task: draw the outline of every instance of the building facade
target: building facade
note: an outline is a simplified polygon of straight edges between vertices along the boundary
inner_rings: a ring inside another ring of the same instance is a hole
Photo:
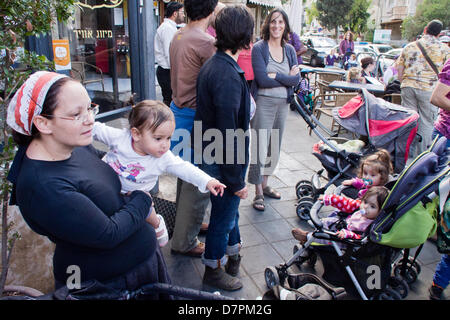
[[[403,22],[406,17],[415,15],[417,6],[424,1],[422,0],[374,0],[370,9],[372,14],[371,17],[375,22],[375,27],[378,29],[391,29],[391,41],[395,44],[402,45],[406,40],[402,40],[402,32],[401,27]]]

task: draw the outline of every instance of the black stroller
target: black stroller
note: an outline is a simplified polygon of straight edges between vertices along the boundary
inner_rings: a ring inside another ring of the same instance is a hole
[[[339,239],[334,230],[325,229],[319,217],[323,204],[319,201],[315,202],[311,212],[311,222],[315,229],[308,234],[306,243],[302,246],[296,245],[293,250],[294,254],[286,263],[275,267],[268,267],[265,271],[265,280],[269,289],[276,285],[283,285],[289,277],[288,268],[294,264],[300,267],[305,261],[314,266],[319,255],[323,263],[324,269],[323,279],[335,286],[344,286],[348,293],[356,293],[363,299],[401,299],[407,296],[409,288],[408,284],[412,283],[420,272],[420,267],[416,260],[423,244],[436,230],[436,220],[439,196],[439,185],[443,180],[450,179],[449,156],[446,146],[447,139],[443,137],[435,141],[430,149],[417,157],[400,175],[393,184],[392,188],[382,207],[379,215],[359,240],[351,239]],[[332,245],[315,245],[314,239],[324,239]],[[409,257],[409,249],[419,247],[413,258]],[[373,282],[373,274],[377,274],[377,281]],[[397,259],[403,251],[403,258]],[[341,244],[346,246],[343,252]]]
[[[95,280],[90,280],[80,284],[80,288],[69,289],[66,285],[53,292],[48,294],[37,296],[30,296],[26,295],[16,296],[7,296],[0,298],[0,300],[144,300],[155,299],[155,295],[171,296],[185,299],[200,300],[236,300],[233,298],[214,293],[187,288],[165,283],[150,283],[131,291],[125,290],[120,290],[107,286],[100,282]]]
[[[414,111],[388,102],[372,95],[367,90],[363,89],[358,96],[349,101],[344,107],[333,108],[333,117],[341,126],[353,133],[364,138],[365,146],[356,151],[347,151],[342,147],[349,139],[335,137],[333,133],[322,124],[316,118],[300,100],[294,97],[293,102],[296,106],[297,110],[311,129],[319,138],[324,148],[319,149],[316,144],[313,148],[313,154],[322,164],[324,168],[315,173],[310,181],[306,180],[299,181],[295,186],[298,202],[296,211],[299,218],[307,220],[314,201],[332,185],[339,186],[343,180],[356,177],[355,171],[358,167],[361,158],[372,153],[378,148],[383,148],[389,151],[394,161],[394,170],[398,173],[403,169],[408,157],[409,147],[417,129],[418,114]],[[321,185],[320,178],[324,178],[328,181],[325,185]],[[325,132],[329,137],[328,139],[321,131]],[[322,174],[326,171],[327,175]]]

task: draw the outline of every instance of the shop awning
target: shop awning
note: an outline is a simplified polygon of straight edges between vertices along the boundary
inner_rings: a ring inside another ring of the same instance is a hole
[[[249,0],[249,2],[255,4],[263,6],[274,7],[282,7],[281,1],[279,0]]]

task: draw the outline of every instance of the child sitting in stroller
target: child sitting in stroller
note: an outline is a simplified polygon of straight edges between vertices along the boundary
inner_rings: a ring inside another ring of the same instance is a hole
[[[365,199],[365,195],[373,188],[383,186],[389,181],[389,175],[393,170],[390,155],[388,151],[384,149],[379,149],[374,153],[369,155],[362,159],[358,172],[358,177],[350,180],[343,181],[342,185],[353,186],[358,192],[357,196],[361,200],[356,200],[342,196],[328,195],[319,197],[319,200],[325,200],[325,205],[343,204],[345,203],[346,208],[338,207],[337,208],[344,212],[350,213],[359,208],[362,200]],[[292,231],[293,236],[298,240],[304,238],[307,233],[298,228],[294,228]],[[333,198],[330,202],[328,197],[339,197],[341,198]],[[346,234],[344,230],[341,234],[351,236],[351,234]],[[381,209],[382,202],[377,206]],[[376,188],[377,192],[382,192],[377,189]]]
[[[334,212],[326,218],[321,220],[325,229],[336,231],[336,235],[341,239],[360,239],[361,236],[378,216],[381,208],[389,192],[388,188],[381,186],[377,186],[369,189],[364,195],[361,200],[357,199],[356,200],[337,195],[323,195],[318,198],[326,205],[330,205],[336,208],[341,212],[347,213],[351,213],[358,209],[356,212],[348,216],[345,220],[341,220],[337,212]],[[296,227],[292,232],[293,237],[301,243],[305,243],[309,232]],[[329,242],[325,240],[316,239],[315,242],[329,244]]]
[[[310,86],[310,82],[308,74],[308,72],[305,72],[301,71],[301,80],[298,86],[296,91],[299,98],[304,101],[306,105],[309,105],[310,112],[313,108],[313,99],[314,99],[312,91]]]
[[[358,190],[358,197],[361,198],[367,191],[369,187],[376,186],[384,186],[389,180],[389,175],[393,172],[393,168],[390,155],[388,151],[384,149],[378,149],[376,152],[365,157],[361,162],[360,166],[358,170],[358,177],[348,180],[344,180],[341,184],[348,186],[352,186]]]

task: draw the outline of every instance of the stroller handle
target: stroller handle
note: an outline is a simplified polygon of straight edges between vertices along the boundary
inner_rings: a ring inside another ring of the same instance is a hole
[[[140,295],[152,294],[157,293],[163,293],[180,297],[197,300],[199,299],[204,300],[237,300],[234,298],[204,291],[187,288],[165,283],[154,283],[145,285],[133,293],[135,296]]]
[[[314,225],[317,229],[321,229],[323,228],[323,224],[321,220],[318,215],[318,213],[323,206],[323,203],[319,200],[317,200],[314,204],[310,211],[310,214],[311,220]]]

